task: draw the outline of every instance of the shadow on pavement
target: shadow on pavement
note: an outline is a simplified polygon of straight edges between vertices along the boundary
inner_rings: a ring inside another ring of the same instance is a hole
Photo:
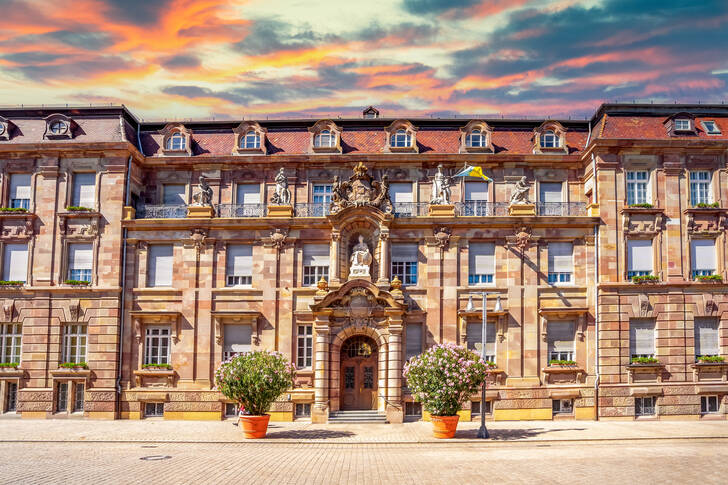
[[[271,431],[269,430],[266,436],[269,439],[315,439],[319,440],[330,439],[343,438],[355,436],[355,433],[348,431],[322,430],[299,430]]]
[[[566,431],[582,431],[587,428],[568,428],[555,429],[533,428],[528,429],[503,429],[489,430],[490,438],[492,440],[506,441],[511,440],[519,440],[531,438],[547,433]],[[458,430],[454,439],[476,439],[477,437],[478,429],[470,429],[466,430]]]

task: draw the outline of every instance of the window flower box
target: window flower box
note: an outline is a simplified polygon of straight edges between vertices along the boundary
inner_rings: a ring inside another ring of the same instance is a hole
[[[640,365],[644,364],[653,365],[658,364],[659,366],[659,362],[657,358],[653,357],[636,357],[631,359],[631,364],[633,365],[637,364]]]
[[[19,364],[15,362],[10,362],[8,363],[0,363],[0,377],[22,377],[24,374],[24,370],[19,368]]]
[[[6,368],[17,369],[17,368],[19,365],[19,363],[15,362],[11,362],[7,363],[0,363],[0,369],[2,368]]]
[[[0,287],[21,287],[25,285],[25,282],[21,281],[12,281],[0,280]]]
[[[158,380],[161,378],[165,379],[165,383],[167,387],[173,387],[175,375],[176,373],[170,364],[144,364],[141,369],[135,370],[133,371],[136,387],[142,387],[146,380],[151,380],[155,385],[159,386]]]
[[[64,362],[59,365],[59,368],[68,369],[88,369],[88,366],[86,362],[80,362],[76,363],[72,362]]]
[[[90,286],[90,282],[89,281],[81,280],[73,280],[69,279],[64,281],[64,284],[72,286]]]
[[[563,360],[553,359],[549,361],[548,365],[551,366],[576,366],[576,362],[572,360]]]
[[[705,209],[705,208],[709,209],[713,209],[721,207],[720,206],[718,202],[714,202],[712,203],[699,203],[694,206],[694,208]]]
[[[15,208],[9,207],[0,207],[0,212],[5,213],[28,213],[28,209],[23,208],[19,207]]]
[[[698,356],[697,360],[699,364],[700,363],[717,363],[721,364],[725,362],[725,361],[724,357],[720,356]]]
[[[637,276],[633,276],[631,281],[636,284],[652,284],[659,283],[660,280],[658,276],[652,275],[639,275]]]
[[[173,365],[169,364],[159,363],[161,364],[143,364],[142,368],[145,369],[152,370],[156,369],[163,370],[172,370],[172,366]]]
[[[94,209],[92,208],[81,206],[67,206],[65,211],[74,212],[94,212]]]
[[[646,209],[654,209],[654,208],[653,204],[647,203],[639,203],[635,204],[631,204],[627,207],[634,209],[634,208],[641,209],[639,208]]]
[[[542,368],[543,378],[545,384],[577,384],[586,380],[586,373],[584,369],[578,366],[575,361],[565,360],[551,360],[547,367]]]
[[[728,362],[725,362],[724,358],[720,356],[698,356],[697,361],[691,365],[694,375],[694,381],[713,382],[717,381],[724,382],[728,382]]]
[[[715,283],[719,283],[723,282],[723,279],[721,275],[717,274],[712,274],[714,275],[696,275],[695,280],[696,281],[700,282]]]

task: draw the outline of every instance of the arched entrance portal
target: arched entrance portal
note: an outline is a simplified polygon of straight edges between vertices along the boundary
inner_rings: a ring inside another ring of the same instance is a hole
[[[377,394],[378,384],[377,380],[378,358],[378,348],[374,340],[364,335],[356,335],[346,340],[341,347],[340,368],[341,383],[340,388],[340,410],[368,410],[377,408]]]

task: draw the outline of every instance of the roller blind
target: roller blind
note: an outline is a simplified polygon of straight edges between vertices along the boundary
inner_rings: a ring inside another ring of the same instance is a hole
[[[10,199],[31,199],[31,174],[12,174],[10,177]]]
[[[494,243],[484,243],[469,243],[469,256],[470,274],[494,274],[495,263],[494,254]]]
[[[5,244],[4,249],[3,280],[8,281],[20,281],[25,282],[27,278],[28,268],[28,253],[27,244]]]
[[[467,324],[466,335],[467,348],[480,353],[482,345],[482,322],[470,322]],[[486,330],[486,342],[485,355],[495,355],[495,348],[496,334],[495,323],[488,322]]]
[[[226,262],[226,268],[227,276],[252,276],[253,262],[252,245],[229,245],[227,249]]]
[[[398,243],[396,244],[392,244],[391,249],[392,262],[414,262],[418,261],[418,245],[409,243]]]
[[[630,322],[630,351],[632,355],[654,355],[655,351],[655,322],[651,320],[640,321],[638,320],[634,320]]]
[[[488,201],[488,195],[487,184],[484,182],[465,182],[465,201]]]
[[[412,183],[391,183],[389,188],[390,196],[392,203],[409,203],[413,202],[413,198]]]
[[[69,247],[69,269],[92,270],[92,244],[71,244]]]
[[[228,324],[224,326],[224,352],[232,352],[237,353],[251,351],[251,346],[252,326],[249,325]]]
[[[75,173],[73,176],[73,196],[71,205],[76,206],[80,206],[92,208],[96,205],[94,204],[95,192],[95,183],[96,173]]]
[[[236,200],[238,205],[251,204],[258,204],[261,202],[260,193],[260,186],[257,184],[237,184],[237,196]]]
[[[549,351],[560,352],[573,352],[574,348],[574,322],[568,321],[549,321],[547,325],[547,332]]]
[[[173,245],[149,245],[149,263],[148,278],[149,286],[172,286],[173,274]]]
[[[422,323],[408,323],[406,326],[406,359],[419,355],[422,351]]]
[[[715,240],[711,239],[696,239],[691,241],[691,256],[693,268],[695,270],[716,270],[716,259]]]
[[[703,318],[695,318],[694,322],[695,340],[695,355],[720,355],[719,334],[719,326],[717,318],[705,317]]]
[[[573,272],[573,244],[569,242],[553,242],[548,244],[548,269],[549,273],[569,273]]]
[[[653,262],[652,240],[627,240],[627,247],[628,253],[627,257],[628,271],[652,271]]]
[[[329,266],[330,256],[330,249],[328,244],[304,244],[303,251],[303,266]]]
[[[562,184],[559,182],[543,182],[539,184],[540,188],[540,202],[562,202]]]
[[[163,186],[163,204],[168,205],[186,205],[185,190],[186,186],[182,184],[167,184]]]

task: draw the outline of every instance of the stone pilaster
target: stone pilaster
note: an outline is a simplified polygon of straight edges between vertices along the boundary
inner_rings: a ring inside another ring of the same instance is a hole
[[[314,405],[311,415],[312,423],[328,423],[329,411],[328,393],[329,371],[328,363],[329,359],[330,331],[329,322],[330,312],[321,314],[317,315],[314,327],[315,339],[314,372],[314,385],[315,389],[314,400]]]
[[[388,422],[393,423],[403,423],[404,415],[402,401],[402,332],[403,328],[401,315],[396,316],[390,315],[389,326],[388,359],[388,373],[387,400],[386,413]]]

